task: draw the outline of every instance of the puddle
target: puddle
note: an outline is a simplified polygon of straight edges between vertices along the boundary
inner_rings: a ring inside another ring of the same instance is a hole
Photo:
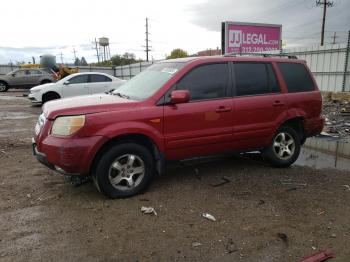
[[[28,100],[28,99],[24,97],[10,96],[0,96],[0,100],[17,100],[15,99],[20,100]]]
[[[320,138],[314,137],[316,138],[310,138],[302,148],[300,155],[298,159],[295,163],[295,165],[302,166],[306,166],[318,169],[331,168],[340,170],[345,171],[350,171],[350,140],[348,139]]]
[[[15,120],[24,119],[33,118],[37,118],[37,116],[33,114],[30,114],[22,112],[12,112],[6,111],[8,112],[0,112],[0,119],[5,120]]]

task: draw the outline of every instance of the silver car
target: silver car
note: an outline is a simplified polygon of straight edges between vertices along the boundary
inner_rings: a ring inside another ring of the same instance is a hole
[[[31,69],[17,69],[5,75],[0,75],[0,92],[4,92],[11,88],[28,88],[39,85],[54,82],[56,81],[55,74],[49,70],[36,68]]]

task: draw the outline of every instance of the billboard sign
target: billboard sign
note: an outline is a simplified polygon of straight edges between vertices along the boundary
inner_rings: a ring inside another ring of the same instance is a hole
[[[222,47],[223,53],[243,53],[262,52],[266,51],[279,50],[281,47],[281,41],[282,27],[281,25],[265,24],[249,23],[233,22],[222,22]]]

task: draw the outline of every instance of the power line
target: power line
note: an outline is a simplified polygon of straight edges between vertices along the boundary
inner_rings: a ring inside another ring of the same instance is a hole
[[[316,6],[323,6],[323,17],[322,21],[321,38],[321,46],[323,46],[324,42],[324,33],[325,25],[326,15],[326,11],[327,7],[332,7],[334,4],[334,2],[332,1],[323,0],[323,2],[319,0],[316,1]]]

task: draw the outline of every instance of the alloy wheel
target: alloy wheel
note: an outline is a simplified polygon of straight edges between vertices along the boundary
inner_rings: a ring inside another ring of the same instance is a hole
[[[275,138],[273,144],[273,150],[277,157],[283,160],[286,160],[293,156],[295,149],[295,143],[294,139],[290,134],[285,132],[280,132]]]
[[[142,159],[136,155],[132,154],[126,154],[119,157],[113,161],[109,169],[109,181],[113,187],[119,190],[125,191],[130,190],[138,186],[141,182],[145,174],[145,165]]]

